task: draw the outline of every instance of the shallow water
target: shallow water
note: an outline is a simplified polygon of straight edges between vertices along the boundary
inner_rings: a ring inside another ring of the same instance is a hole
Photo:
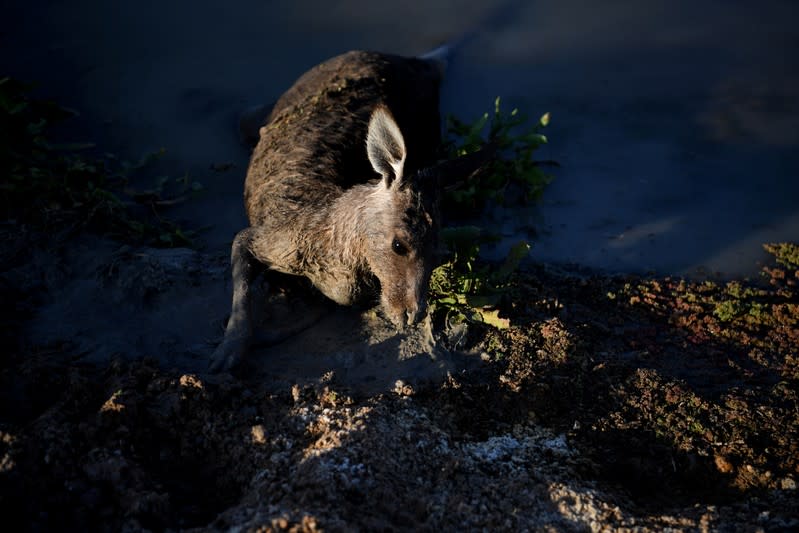
[[[443,109],[469,119],[490,108],[495,96],[535,117],[551,111],[550,143],[541,155],[562,163],[541,207],[496,223],[510,242],[520,239],[531,223],[537,231],[532,254],[535,259],[578,263],[607,270],[693,273],[700,269],[725,275],[753,275],[758,269],[762,242],[799,238],[799,101],[799,75],[793,65],[799,49],[794,2],[770,0],[755,3],[710,1],[576,2],[504,2],[426,0],[394,4],[346,0],[335,4],[314,0],[224,4],[188,1],[115,3],[87,0],[71,2],[21,1],[5,11],[0,72],[40,83],[40,91],[83,113],[80,133],[105,149],[133,159],[162,146],[168,150],[163,167],[175,177],[187,172],[207,187],[204,196],[180,208],[177,214],[199,225],[213,225],[204,237],[210,249],[224,249],[245,222],[240,194],[248,153],[238,145],[234,128],[236,114],[250,104],[273,100],[310,66],[348,49],[363,48],[406,54],[421,53],[446,40],[474,31],[457,55],[442,93]],[[212,171],[211,165],[234,164],[227,172]]]

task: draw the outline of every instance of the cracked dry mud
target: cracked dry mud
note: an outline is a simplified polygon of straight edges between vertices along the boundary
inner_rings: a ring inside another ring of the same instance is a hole
[[[771,265],[760,280],[732,284],[610,276],[538,264],[519,274],[500,309],[513,326],[501,332],[478,325],[457,329],[434,323],[439,355],[396,358],[410,340],[384,336],[371,313],[329,308],[321,320],[287,344],[256,350],[236,376],[205,374],[205,358],[220,334],[225,295],[225,259],[189,251],[132,250],[104,241],[82,241],[59,247],[16,246],[7,234],[2,284],[3,310],[5,351],[0,372],[0,503],[5,519],[31,530],[394,530],[788,530],[799,527],[796,484],[799,479],[799,304],[796,269]],[[305,308],[291,303],[283,307],[303,314]]]

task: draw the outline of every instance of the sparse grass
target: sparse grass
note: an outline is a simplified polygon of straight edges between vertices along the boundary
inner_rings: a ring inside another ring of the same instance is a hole
[[[789,269],[799,270],[799,245],[792,243],[772,243],[768,244],[764,244],[763,246],[765,250],[775,256],[777,263]]]
[[[129,178],[159,157],[163,152],[149,154],[136,164],[121,162],[109,155],[98,156],[93,153],[94,144],[56,144],[50,138],[50,126],[68,119],[75,114],[52,102],[33,99],[29,95],[29,86],[10,78],[1,78],[0,84],[0,218],[8,225],[22,224],[32,226],[44,232],[60,234],[87,230],[124,241],[166,247],[194,245],[194,232],[186,230],[163,215],[163,209],[202,189],[200,184],[190,182],[187,176],[174,180],[160,178],[153,190],[141,191],[131,189]],[[168,198],[164,196],[164,186],[170,181],[177,194]]]
[[[630,306],[642,306],[667,317],[670,323],[685,330],[689,342],[696,344],[719,342],[732,343],[746,348],[750,359],[764,368],[772,369],[785,379],[796,380],[799,376],[798,360],[793,354],[778,362],[772,359],[775,353],[794,353],[799,340],[799,269],[784,256],[797,248],[794,243],[766,245],[767,250],[773,254],[777,266],[764,266],[763,271],[765,285],[742,281],[732,281],[721,284],[710,282],[694,283],[667,278],[663,280],[645,280],[634,289],[625,287]]]

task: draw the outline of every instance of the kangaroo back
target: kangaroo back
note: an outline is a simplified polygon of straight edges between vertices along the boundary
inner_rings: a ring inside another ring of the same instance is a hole
[[[244,196],[250,227],[239,232],[233,243],[231,257],[233,269],[233,304],[224,339],[213,355],[212,368],[230,368],[241,358],[252,337],[249,284],[260,268],[304,276],[333,301],[345,305],[378,297],[384,314],[400,329],[419,322],[426,314],[426,294],[433,265],[440,217],[438,211],[439,180],[458,165],[436,164],[440,141],[439,87],[445,62],[440,52],[423,59],[364,52],[352,52],[334,58],[308,71],[277,101],[260,133],[246,176]]]
[[[363,183],[377,177],[366,156],[364,142],[371,113],[379,104],[389,108],[405,138],[407,149],[406,171],[411,172],[433,163],[440,143],[439,87],[442,71],[433,61],[368,52],[356,51],[337,56],[309,70],[278,100],[260,132],[260,140],[254,149],[245,184],[245,205],[251,225],[259,225],[275,209],[281,210],[297,200],[298,191],[313,187],[321,199],[358,183]]]

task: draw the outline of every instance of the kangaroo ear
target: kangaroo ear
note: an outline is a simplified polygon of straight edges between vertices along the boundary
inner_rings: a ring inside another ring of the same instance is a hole
[[[369,124],[366,143],[368,157],[375,171],[382,175],[384,183],[387,187],[401,183],[403,176],[403,169],[406,157],[406,150],[403,136],[390,111],[385,107],[381,105],[373,110]]]

